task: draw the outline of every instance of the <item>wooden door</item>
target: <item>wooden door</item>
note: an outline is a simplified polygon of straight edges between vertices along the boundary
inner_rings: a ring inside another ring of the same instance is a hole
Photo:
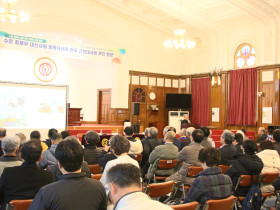
[[[109,117],[109,113],[111,106],[111,90],[109,89],[101,89],[103,90],[98,90],[98,124],[108,124],[110,120]]]

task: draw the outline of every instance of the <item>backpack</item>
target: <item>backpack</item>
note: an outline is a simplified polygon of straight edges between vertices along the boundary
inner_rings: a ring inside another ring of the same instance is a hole
[[[247,193],[242,205],[242,210],[259,210],[261,208],[262,202],[262,194],[260,188],[259,183],[253,183],[249,189],[249,191]]]

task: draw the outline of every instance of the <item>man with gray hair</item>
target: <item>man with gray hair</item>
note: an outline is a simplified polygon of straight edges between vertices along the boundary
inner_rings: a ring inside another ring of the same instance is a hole
[[[4,128],[0,128],[0,156],[2,156],[4,154],[2,149],[1,144],[3,139],[6,135],[6,129]]]
[[[266,130],[264,127],[259,127],[258,131],[258,135],[260,136],[258,140],[257,139],[257,143],[261,143],[261,142],[266,140],[268,136],[267,137]]]
[[[237,152],[236,153],[236,149],[232,144],[232,143],[234,140],[235,136],[232,132],[228,130],[224,130],[224,131],[220,138],[220,142],[222,146],[221,146],[219,150],[220,150],[221,156],[221,160],[220,164],[223,165],[231,165],[236,158]]]
[[[20,142],[20,140],[18,136],[14,135],[12,136],[7,136],[3,138],[1,147],[4,153],[4,154],[0,159],[0,176],[1,176],[4,169],[4,168],[8,167],[12,167],[21,165],[22,163],[16,156],[19,148]]]

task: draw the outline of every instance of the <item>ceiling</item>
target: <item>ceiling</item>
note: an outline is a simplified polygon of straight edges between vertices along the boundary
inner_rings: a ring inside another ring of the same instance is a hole
[[[174,28],[182,27],[189,31],[194,35],[197,34],[198,36],[204,33],[213,33],[226,31],[231,25],[242,25],[244,21],[250,24],[267,24],[267,22],[272,22],[278,24],[280,15],[280,0],[94,0],[94,2],[102,4],[130,17],[134,18],[167,33],[173,33]]]

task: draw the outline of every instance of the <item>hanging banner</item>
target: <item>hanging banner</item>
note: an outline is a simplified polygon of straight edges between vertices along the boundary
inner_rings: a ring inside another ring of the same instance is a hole
[[[114,49],[98,48],[93,46],[66,42],[54,40],[41,39],[39,38],[25,36],[14,34],[10,34],[6,32],[0,31],[0,49],[14,50],[19,51],[19,50],[28,51],[35,51],[43,53],[54,54],[67,57],[83,59],[91,59],[104,62],[121,63],[121,56],[126,54],[126,49]]]

